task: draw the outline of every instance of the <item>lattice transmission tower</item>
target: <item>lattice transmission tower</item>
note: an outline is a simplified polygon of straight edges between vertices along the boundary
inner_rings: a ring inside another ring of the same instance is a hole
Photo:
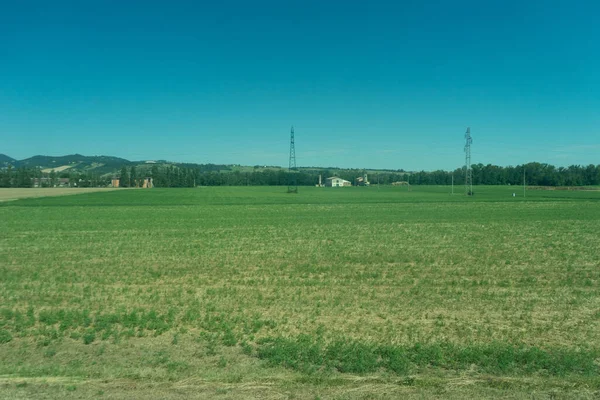
[[[291,127],[290,142],[289,167],[288,170],[288,193],[298,193],[297,178],[296,156],[295,153],[295,147],[294,126]]]
[[[468,127],[465,136],[466,143],[464,148],[465,154],[465,194],[468,196],[473,195],[473,182],[472,178],[471,157],[471,148],[472,138],[470,132],[470,127]]]

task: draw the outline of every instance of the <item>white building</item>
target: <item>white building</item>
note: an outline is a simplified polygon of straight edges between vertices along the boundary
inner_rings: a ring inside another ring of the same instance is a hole
[[[338,177],[331,177],[326,179],[325,187],[334,187],[351,186],[351,182]]]

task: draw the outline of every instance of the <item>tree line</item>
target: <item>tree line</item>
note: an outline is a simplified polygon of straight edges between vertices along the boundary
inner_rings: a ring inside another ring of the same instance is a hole
[[[184,166],[171,166],[155,165],[144,168],[123,166],[117,176],[96,174],[92,172],[80,172],[70,171],[42,173],[41,169],[21,167],[16,169],[9,166],[0,170],[0,187],[53,187],[62,183],[60,179],[69,178],[68,186],[87,187],[102,187],[109,186],[113,177],[119,178],[121,187],[132,187],[141,186],[141,179],[152,178],[155,187],[235,186],[247,186],[287,185],[290,180],[289,173],[284,169],[267,168],[263,170],[257,166],[251,171],[220,170],[217,166],[188,164]],[[547,164],[533,162],[523,165],[502,167],[493,165],[476,164],[471,165],[474,185],[522,185],[525,177],[526,185],[541,186],[577,186],[600,185],[600,165],[557,167]],[[372,171],[367,175],[371,184],[381,184],[385,185],[400,181],[408,182],[412,185],[449,185],[453,182],[458,185],[464,182],[465,171],[463,167],[452,171],[439,170],[414,172],[396,171]],[[309,169],[302,168],[295,172],[297,184],[301,186],[315,186],[321,174],[324,183],[326,178],[336,176],[354,183],[357,177],[362,176],[365,171],[358,169],[313,168]]]
[[[522,185],[525,177],[526,185],[541,186],[577,186],[600,185],[600,165],[557,167],[547,164],[533,162],[523,165],[503,167],[493,165],[476,164],[472,165],[473,182],[477,185]],[[154,166],[149,174],[153,179],[155,187],[231,186],[245,186],[287,185],[290,180],[289,173],[284,169],[255,169],[251,172],[231,171],[226,172],[212,171],[202,171],[197,168],[160,167]],[[459,168],[453,171],[422,171],[409,173],[404,171],[382,171],[369,173],[368,178],[371,184],[381,184],[386,185],[401,181],[407,182],[413,185],[449,185],[453,182],[458,185],[465,181],[465,168]],[[300,169],[295,173],[297,184],[301,186],[313,186],[317,184],[321,175],[323,184],[327,177],[336,176],[354,183],[357,177],[363,176],[365,170],[343,170],[331,168]]]
[[[526,184],[533,186],[579,186],[600,185],[600,165],[591,164],[587,166],[574,165],[567,167],[558,167],[548,164],[534,162],[522,165],[502,167],[489,164],[485,165],[480,163],[472,165],[472,171],[473,183],[477,185],[522,185],[525,179]],[[463,167],[452,171],[437,171],[427,172],[423,171],[411,174],[410,184],[431,184],[450,185],[453,178],[455,184],[461,184],[465,178],[465,171]]]
[[[25,167],[13,168],[10,164],[5,168],[0,169],[0,187],[2,188],[55,187],[61,185],[73,187],[107,187],[111,182],[111,178],[92,172],[79,172],[75,171],[65,172],[67,171],[60,172],[52,171],[48,173],[44,173],[41,168],[31,168]]]

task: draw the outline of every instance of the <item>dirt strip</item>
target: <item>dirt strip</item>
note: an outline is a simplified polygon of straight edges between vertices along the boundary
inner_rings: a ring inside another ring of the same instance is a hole
[[[0,188],[0,202],[6,201],[10,201],[19,199],[36,197],[59,196],[70,195],[95,192],[104,191],[121,190],[116,188]]]

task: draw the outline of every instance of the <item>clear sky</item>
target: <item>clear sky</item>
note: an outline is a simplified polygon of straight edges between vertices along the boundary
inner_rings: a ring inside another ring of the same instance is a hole
[[[473,137],[473,163],[508,165],[537,161],[560,165],[600,163],[600,1],[480,1],[348,1],[326,0],[229,1],[0,1],[0,152],[19,159],[37,154],[60,155],[74,153],[118,156],[130,159],[165,159],[182,162],[287,165],[290,126],[295,125],[298,165],[385,168],[416,170],[451,169],[464,165],[464,131],[470,125]]]

